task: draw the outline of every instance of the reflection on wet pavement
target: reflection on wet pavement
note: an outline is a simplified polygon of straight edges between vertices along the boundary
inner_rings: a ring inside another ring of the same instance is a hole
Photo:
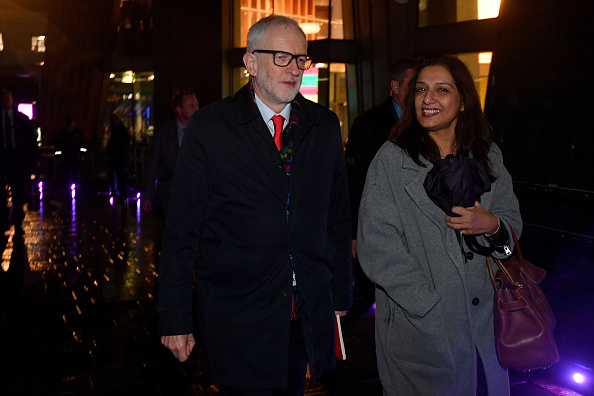
[[[160,237],[164,223],[157,218],[143,214],[136,198],[125,201],[112,201],[108,195],[91,191],[43,191],[43,199],[30,205],[23,225],[24,235],[15,234],[13,229],[6,237],[0,273],[0,395],[191,395],[218,394],[218,387],[206,381],[197,352],[192,354],[188,362],[180,363],[159,343],[155,305]],[[318,384],[308,384],[306,395],[380,395],[382,391],[375,362],[374,341],[374,313],[373,308],[343,327],[348,360],[338,362],[336,370],[326,374]],[[538,395],[539,390],[523,381],[516,381],[512,387],[512,395]]]
[[[70,191],[44,192],[43,199],[29,208],[23,225],[24,237],[20,239],[10,235],[3,253],[0,275],[1,304],[0,348],[2,360],[0,379],[0,395],[82,395],[91,394],[194,395],[218,393],[218,387],[205,380],[197,353],[193,354],[188,362],[182,364],[175,361],[168,350],[160,345],[154,307],[157,281],[158,247],[163,224],[158,218],[141,213],[140,202],[135,199],[113,202],[108,195],[78,191],[73,195]],[[380,387],[377,381],[361,382],[358,389],[367,388],[367,394],[379,393]],[[317,395],[329,394],[322,382],[308,387],[307,394]],[[367,350],[372,375],[375,379],[373,350]],[[365,343],[373,340],[373,328],[367,325],[368,339]],[[357,348],[364,349],[354,345],[350,356],[357,356]]]

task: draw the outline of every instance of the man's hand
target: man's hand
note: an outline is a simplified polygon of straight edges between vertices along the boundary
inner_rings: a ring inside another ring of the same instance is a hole
[[[192,334],[186,334],[184,335],[162,336],[161,339],[161,343],[170,350],[171,350],[175,358],[182,362],[186,361],[192,350],[195,344],[195,340]]]
[[[348,311],[335,311],[335,314],[339,316],[339,317],[343,317],[346,316],[346,315]]]
[[[358,258],[357,249],[357,241],[358,240],[354,239],[352,241],[352,256],[355,260],[356,259]]]
[[[145,212],[149,214],[152,213],[152,200],[148,199],[142,199],[142,207]]]

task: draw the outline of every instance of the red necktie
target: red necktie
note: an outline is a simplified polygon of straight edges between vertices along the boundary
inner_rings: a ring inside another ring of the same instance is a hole
[[[279,152],[282,144],[282,132],[284,121],[285,120],[283,116],[279,115],[274,115],[272,119],[274,126],[274,141],[276,145]]]

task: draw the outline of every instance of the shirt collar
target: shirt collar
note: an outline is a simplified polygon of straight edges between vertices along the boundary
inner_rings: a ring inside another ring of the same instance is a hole
[[[403,110],[392,98],[392,103],[397,114],[399,119],[402,119],[403,111]]]
[[[178,120],[180,119],[176,119],[177,125],[177,131],[179,132],[183,131],[186,127]]]
[[[280,113],[276,113],[262,102],[259,98],[257,94],[254,92],[255,97],[257,106],[263,118],[266,123],[272,134],[274,134],[274,126],[270,120],[273,116],[278,114],[283,116],[285,120],[283,126],[287,124],[290,118],[291,106],[289,102]]]

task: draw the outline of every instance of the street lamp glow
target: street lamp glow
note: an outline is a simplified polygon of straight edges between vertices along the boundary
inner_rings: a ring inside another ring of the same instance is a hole
[[[583,374],[579,373],[574,373],[572,378],[576,383],[581,384],[585,381],[585,378]]]

